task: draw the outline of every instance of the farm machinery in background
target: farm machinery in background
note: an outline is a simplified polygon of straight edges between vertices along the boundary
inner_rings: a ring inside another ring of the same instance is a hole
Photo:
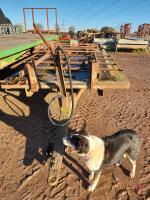
[[[138,31],[134,33],[131,33],[131,23],[129,23],[122,25],[120,28],[120,40],[119,38],[116,47],[116,52],[118,49],[122,49],[135,50],[139,49],[147,51],[148,54],[149,52],[149,48],[150,30],[150,25],[146,24],[141,25],[138,27]]]

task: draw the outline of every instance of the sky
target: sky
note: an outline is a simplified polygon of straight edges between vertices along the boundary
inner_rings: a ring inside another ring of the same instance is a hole
[[[99,29],[104,26],[111,26],[119,30],[121,24],[128,23],[132,23],[132,31],[136,31],[139,24],[150,23],[150,0],[90,0],[32,0],[0,0],[0,7],[3,11],[6,17],[7,17],[11,20],[13,24],[23,24],[24,20],[23,15],[23,10],[22,12],[23,7],[42,7],[44,8],[49,7],[53,7],[57,8],[58,16],[58,24],[61,29],[66,30],[70,26],[75,26],[76,30],[81,30],[89,28],[97,28]],[[46,16],[44,11],[35,11],[35,23],[42,23],[46,29]],[[54,11],[50,11],[49,14],[50,28],[54,28],[55,24],[54,15]],[[31,12],[27,10],[27,26],[29,29],[32,25],[31,17]]]

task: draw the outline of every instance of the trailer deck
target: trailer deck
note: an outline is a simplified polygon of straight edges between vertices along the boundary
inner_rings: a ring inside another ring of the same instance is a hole
[[[0,69],[2,69],[6,67],[11,64],[13,64],[19,60],[25,59],[26,55],[28,58],[29,51],[33,51],[34,48],[42,44],[44,42],[41,40],[38,39],[40,38],[36,35],[30,34],[20,34],[13,36],[12,35],[5,37],[7,36],[1,36],[0,39]],[[48,40],[58,40],[58,36],[56,35],[50,35],[45,38]]]
[[[103,89],[120,88],[130,88],[130,83],[119,68],[115,60],[109,55],[99,46],[95,44],[89,44],[74,46],[74,47],[67,44],[55,43],[55,46],[61,46],[66,54],[70,61],[70,66],[72,73],[72,80],[74,89],[85,89],[89,87],[91,88],[103,90]],[[34,72],[37,79],[37,84],[39,85],[39,89],[48,89],[55,85],[59,85],[57,74],[55,71],[55,67],[52,60],[51,56],[48,54],[46,49],[41,49],[35,52],[37,53],[32,55],[35,62],[35,67]],[[14,89],[18,88],[19,89],[32,90],[32,82],[26,80],[24,83],[16,82],[16,84],[6,84],[8,81],[4,81],[1,86],[4,89]],[[65,57],[61,52],[59,56],[61,68],[63,72],[65,88],[70,89],[69,79],[68,71],[65,65]],[[30,58],[25,61],[27,62],[32,58]],[[28,79],[31,79],[30,75]],[[31,84],[28,83],[31,82]]]

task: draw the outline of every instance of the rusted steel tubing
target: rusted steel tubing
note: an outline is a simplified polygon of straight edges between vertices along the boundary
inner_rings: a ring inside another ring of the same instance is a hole
[[[54,55],[54,53],[52,48],[49,44],[45,39],[39,30],[35,23],[33,23],[33,27],[34,27],[36,31],[39,35],[47,47],[50,51],[50,52],[52,55],[53,57]]]
[[[47,26],[48,30],[45,31],[48,31],[48,34],[50,30],[49,27],[49,23],[48,10],[54,10],[55,16],[56,29],[55,32],[58,33],[58,24],[57,13],[57,9],[55,8],[34,8],[30,7],[32,8],[23,8],[24,22],[25,28],[25,32],[30,31],[34,32],[32,31],[34,30],[27,30],[26,23],[26,12],[24,11],[29,10],[31,10],[32,14],[32,20],[34,23],[34,10],[46,10],[46,16]],[[44,33],[44,30],[43,31]]]
[[[48,9],[46,7],[46,14],[47,24],[47,28],[49,34],[49,18],[48,13]]]
[[[23,13],[24,19],[25,31],[26,32],[27,32],[26,21],[25,9],[23,7]]]
[[[32,7],[32,22],[34,25],[34,9]]]
[[[27,10],[27,9],[32,10],[30,9],[39,10],[43,9],[41,10],[46,9],[44,8],[34,8],[30,7],[32,8],[23,8]],[[47,9],[55,10],[56,8],[45,8]]]
[[[62,70],[62,68],[59,57],[59,50],[58,53],[56,56],[55,61],[57,63],[55,63],[57,67],[56,66],[56,71],[57,77],[59,81],[59,84],[61,85],[59,85],[64,96],[66,97],[67,96],[66,91],[65,83],[64,82],[64,78]]]
[[[57,13],[57,9],[55,9],[55,13],[56,21],[56,33],[58,33],[58,20]]]

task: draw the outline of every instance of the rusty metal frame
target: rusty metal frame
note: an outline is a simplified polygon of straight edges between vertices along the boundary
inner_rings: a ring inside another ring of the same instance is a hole
[[[119,68],[117,63],[114,58],[107,54],[96,45],[88,45],[90,44],[82,45],[78,45],[78,47],[71,47],[65,44],[61,44],[60,46],[65,52],[67,57],[71,57],[70,61],[72,73],[77,71],[79,72],[81,68],[80,64],[84,61],[86,57],[89,58],[90,65],[88,71],[89,69],[89,79],[86,81],[73,79],[73,87],[74,91],[88,88],[100,90],[106,89],[110,89],[114,88],[117,89],[121,89],[129,88],[130,84],[126,77],[121,75],[121,71]],[[64,64],[64,56],[62,52],[59,52],[59,49],[57,49],[58,52],[56,53],[53,48],[51,49],[48,48],[50,46],[47,46],[49,51],[46,49],[42,49],[43,55],[37,58],[32,56],[32,59],[26,60],[27,61],[34,60],[35,67],[36,68],[32,69],[34,66],[29,66],[27,71],[28,77],[28,81],[24,84],[16,84],[10,85],[1,83],[1,88],[6,89],[24,89],[33,93],[38,91],[39,87],[42,89],[47,89],[54,88],[58,91],[65,96],[67,96],[67,93],[70,89],[70,85],[67,78],[64,79],[63,73],[68,70]],[[56,71],[56,79],[44,81],[40,80],[37,80],[36,74],[36,70],[40,70],[41,67],[45,70],[49,70]],[[79,53],[81,59],[73,57],[78,55]],[[39,66],[46,63],[50,64],[47,66]],[[85,55],[83,49],[86,50],[87,55]],[[56,47],[58,46],[57,41],[54,46]],[[56,65],[51,65],[54,61]],[[79,50],[76,52],[74,52],[74,49]],[[53,62],[53,58],[54,55],[56,56]],[[93,49],[95,49],[95,53],[92,52]],[[79,68],[75,66],[79,64]],[[66,52],[69,48],[71,49]],[[81,72],[85,70],[81,70]],[[38,56],[38,50],[37,53]],[[57,60],[56,58],[57,55]]]
[[[44,30],[49,33],[50,33],[49,18],[48,11],[50,10],[54,10],[55,18],[55,25],[56,23],[55,27],[56,25],[55,30],[55,32],[58,33],[58,22],[57,9],[55,8],[23,8],[24,23],[25,28],[25,32],[28,32],[29,30],[27,30],[27,26],[26,15],[26,10],[31,10],[32,14],[32,24],[36,23],[35,22],[34,13],[35,10],[45,10],[46,12],[46,18],[47,30]],[[34,33],[34,28],[33,26],[33,30],[30,31],[33,31]]]

